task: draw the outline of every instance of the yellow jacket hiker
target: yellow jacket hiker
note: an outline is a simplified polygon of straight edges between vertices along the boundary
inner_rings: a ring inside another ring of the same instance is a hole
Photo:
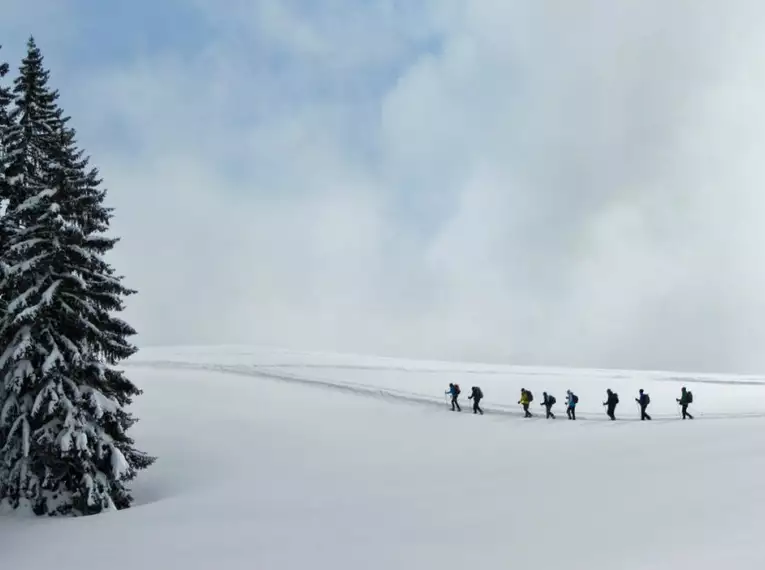
[[[533,417],[529,410],[529,406],[533,399],[533,394],[529,391],[522,387],[521,392],[521,398],[518,403],[522,405],[525,413],[525,417]]]

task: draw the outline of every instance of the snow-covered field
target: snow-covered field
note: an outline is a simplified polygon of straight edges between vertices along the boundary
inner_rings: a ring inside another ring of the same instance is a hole
[[[524,368],[303,353],[241,347],[144,349],[129,363],[130,376],[145,392],[132,407],[142,421],[132,430],[139,448],[160,457],[133,485],[139,505],[127,511],[75,520],[0,517],[0,560],[12,570],[156,569],[202,570],[352,569],[361,570],[493,568],[621,570],[650,569],[762,568],[765,557],[765,378],[622,371]],[[684,384],[695,393],[694,421],[680,421],[675,400]],[[463,414],[450,413],[443,393],[451,380],[462,386]],[[639,387],[651,393],[653,422],[639,422],[635,397]],[[516,403],[522,386],[535,392],[534,419],[524,420]],[[483,387],[486,416],[473,416],[466,398],[472,385]],[[618,422],[607,421],[602,405],[607,387],[619,392]],[[566,421],[562,403],[569,387],[581,397],[577,422]],[[544,389],[558,397],[557,421],[545,421],[539,406]]]

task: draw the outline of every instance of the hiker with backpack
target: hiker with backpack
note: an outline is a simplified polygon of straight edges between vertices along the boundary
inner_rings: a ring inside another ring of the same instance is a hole
[[[682,413],[682,419],[684,420],[687,418],[694,419],[692,415],[687,412],[688,405],[693,402],[693,397],[692,392],[687,390],[684,386],[681,391],[681,398],[676,400],[681,407]]]
[[[461,413],[461,408],[457,400],[461,392],[459,385],[454,383],[449,383],[449,389],[444,393],[451,395],[452,411],[460,411]]]
[[[518,403],[522,405],[525,413],[525,417],[528,418],[533,417],[529,410],[529,406],[533,400],[533,394],[529,391],[522,387],[521,392],[521,398]]]
[[[641,421],[646,420],[652,420],[651,416],[647,414],[646,410],[648,405],[650,404],[650,397],[648,393],[645,393],[643,389],[639,389],[639,396],[636,400],[640,407],[641,415]]]
[[[481,388],[476,386],[472,386],[472,392],[468,399],[473,399],[473,414],[479,413],[483,416],[483,410],[479,407],[480,402],[483,397],[483,394]]]
[[[546,419],[551,419],[549,418],[555,419],[555,415],[551,411],[552,406],[556,403],[556,398],[550,394],[549,396],[547,392],[543,392],[543,401],[541,405],[546,408]]]
[[[567,415],[569,420],[576,420],[576,414],[575,410],[577,403],[578,405],[579,397],[570,390],[567,390],[567,398],[566,402],[567,408]]]
[[[607,414],[612,421],[616,420],[615,415],[615,411],[616,407],[619,402],[618,395],[610,389],[607,389],[607,401],[602,404],[607,407]]]

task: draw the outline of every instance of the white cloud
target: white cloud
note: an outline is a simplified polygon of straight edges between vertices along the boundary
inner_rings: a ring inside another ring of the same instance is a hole
[[[81,69],[87,85],[64,96],[84,144],[104,173],[116,209],[115,231],[124,236],[114,260],[140,294],[130,302],[130,316],[145,342],[254,342],[453,358],[503,359],[538,363],[763,370],[765,257],[761,250],[765,137],[765,78],[759,64],[765,50],[759,27],[765,8],[754,1],[624,2],[505,2],[501,0],[354,3],[232,2],[222,11],[218,2],[195,1],[216,32],[196,55],[169,53],[97,74]]]

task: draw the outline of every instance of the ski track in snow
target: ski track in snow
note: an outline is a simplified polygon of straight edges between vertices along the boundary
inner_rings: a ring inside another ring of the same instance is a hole
[[[147,360],[123,363],[126,367],[138,368],[205,371],[265,379],[345,392],[360,396],[386,399],[412,405],[419,405],[451,411],[448,398],[437,398],[429,395],[359,383],[312,378],[283,372],[284,368],[303,369],[347,369],[411,372],[416,373],[443,373],[447,370],[411,368],[396,366],[309,364],[234,365],[186,362],[170,360]],[[535,412],[532,418],[526,418],[517,405],[513,406],[495,403],[489,406],[481,405],[486,415],[525,420],[546,420],[544,412]],[[765,418],[765,411],[739,412],[695,412],[693,421]],[[577,421],[615,427],[640,422],[640,418],[622,416],[613,422],[603,415],[590,412],[577,412]],[[764,382],[740,380],[702,379],[690,377],[665,377],[652,380],[674,382],[765,386]],[[653,414],[651,424],[683,421],[679,415]],[[457,370],[461,374],[508,374],[504,371]],[[469,400],[462,400],[462,414],[472,415],[472,405]],[[566,421],[565,406],[560,403],[555,413],[558,419]],[[622,378],[627,376],[615,375],[611,379]],[[524,371],[515,374],[528,375]]]

